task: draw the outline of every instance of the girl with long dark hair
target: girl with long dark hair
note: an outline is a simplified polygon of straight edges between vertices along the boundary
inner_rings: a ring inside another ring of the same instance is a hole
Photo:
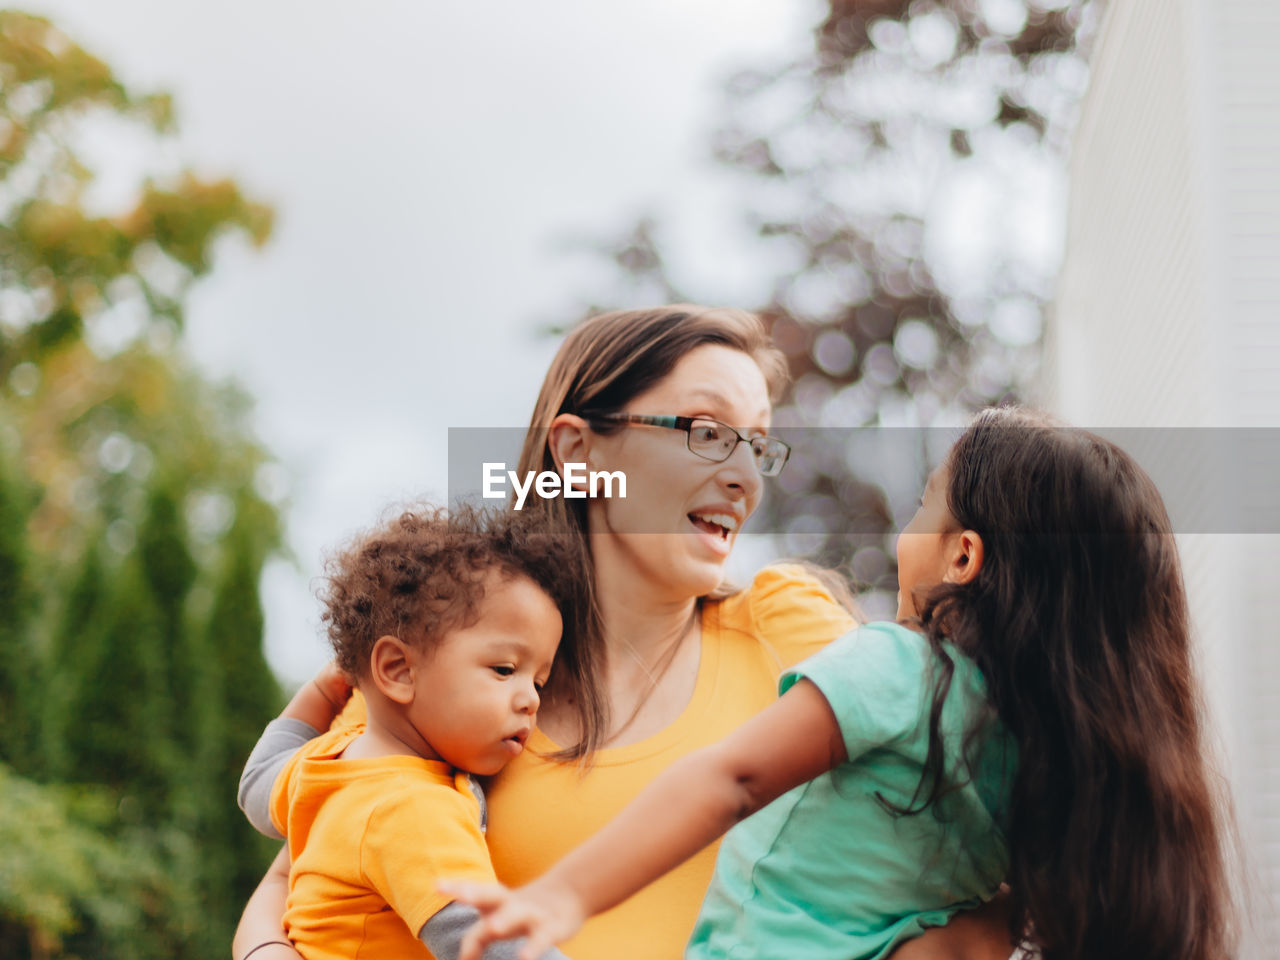
[[[453,892],[489,914],[474,930],[461,960],[492,939],[526,933],[526,957],[572,933],[584,918],[623,900],[740,821],[725,841],[687,957],[875,957],[991,896],[1007,881],[1012,942],[1046,960],[1218,960],[1231,955],[1235,935],[1218,802],[1207,765],[1184,587],[1169,519],[1154,484],[1127,454],[1101,437],[1002,408],[979,414],[931,477],[916,515],[898,540],[900,623],[862,626],[783,675],[783,697],[723,740],[676,763],[603,830],[540,878],[516,891],[461,886]]]

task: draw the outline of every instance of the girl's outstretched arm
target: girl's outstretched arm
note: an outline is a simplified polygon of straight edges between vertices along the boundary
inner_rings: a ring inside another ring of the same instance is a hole
[[[719,742],[676,761],[599,832],[563,858],[542,877],[516,890],[466,883],[442,885],[444,891],[480,909],[483,917],[466,936],[458,960],[477,960],[488,942],[526,935],[520,960],[536,960],[546,948],[575,934],[586,918],[620,903],[725,833],[730,827],[789,790],[837,766],[846,759],[846,750],[834,713],[816,686],[804,679],[773,704]]]

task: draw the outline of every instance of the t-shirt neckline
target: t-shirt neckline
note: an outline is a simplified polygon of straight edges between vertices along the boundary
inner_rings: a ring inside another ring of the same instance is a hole
[[[684,740],[693,725],[692,721],[703,714],[713,699],[721,649],[720,602],[702,601],[700,615],[700,644],[698,672],[694,689],[687,704],[676,718],[665,728],[642,740],[622,746],[601,748],[592,755],[591,762],[594,766],[610,766],[626,764],[658,754],[675,746]],[[551,753],[563,748],[537,727],[531,736],[530,743],[538,753]]]

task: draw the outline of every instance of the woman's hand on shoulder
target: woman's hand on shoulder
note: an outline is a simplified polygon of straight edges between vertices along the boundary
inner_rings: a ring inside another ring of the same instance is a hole
[[[352,693],[351,684],[334,661],[330,661],[321,668],[310,682],[301,687],[281,713],[281,717],[299,720],[322,732],[328,729],[336,716],[341,713]]]
[[[481,916],[464,937],[457,960],[480,960],[487,946],[495,941],[527,937],[518,954],[519,960],[537,960],[552,946],[566,940],[579,931],[586,917],[584,908],[571,891],[563,887],[539,881],[512,890],[499,884],[441,881],[439,889],[459,902],[476,907]]]
[[[330,659],[317,673],[313,680],[318,689],[333,709],[335,716],[342,711],[351,696],[353,688],[347,677],[338,666],[336,661]]]

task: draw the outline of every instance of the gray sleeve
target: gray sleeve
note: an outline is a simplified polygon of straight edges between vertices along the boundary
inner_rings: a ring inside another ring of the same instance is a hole
[[[429,919],[420,932],[420,938],[437,960],[457,960],[462,938],[471,925],[479,919],[478,909],[454,901],[446,906]],[[516,960],[518,950],[523,943],[523,939],[497,941],[484,950],[483,960]],[[553,947],[544,953],[539,960],[569,960],[559,950]]]
[[[299,748],[320,733],[306,722],[291,718],[278,718],[269,723],[249,756],[240,779],[237,798],[238,804],[253,827],[268,837],[285,839],[272,823],[269,811],[272,788],[277,777],[286,763]]]

